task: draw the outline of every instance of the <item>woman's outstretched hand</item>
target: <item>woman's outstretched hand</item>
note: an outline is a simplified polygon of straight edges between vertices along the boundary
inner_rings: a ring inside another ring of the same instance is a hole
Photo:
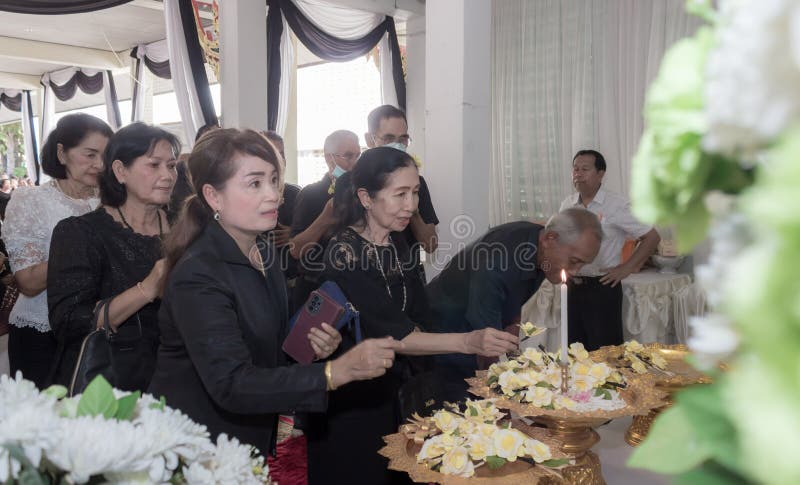
[[[518,350],[519,346],[519,341],[518,337],[507,332],[491,328],[486,328],[481,330],[477,330],[464,334],[464,341],[467,354],[475,354],[486,357],[496,357],[511,351]]]
[[[338,387],[347,383],[358,380],[368,380],[385,374],[387,369],[391,368],[394,362],[395,353],[404,347],[403,343],[390,337],[364,340],[340,357],[331,362],[331,371],[334,387]]]

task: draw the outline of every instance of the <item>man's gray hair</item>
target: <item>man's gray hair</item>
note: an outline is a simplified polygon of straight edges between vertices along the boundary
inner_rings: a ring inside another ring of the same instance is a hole
[[[558,239],[561,244],[574,244],[585,231],[589,231],[597,237],[598,241],[602,241],[603,237],[603,231],[598,217],[592,212],[582,208],[568,208],[550,217],[545,227],[545,231],[552,231],[558,234]]]
[[[332,154],[336,151],[339,144],[344,140],[348,138],[355,139],[358,145],[358,135],[351,131],[347,130],[337,130],[332,133],[326,137],[324,144],[324,154]]]

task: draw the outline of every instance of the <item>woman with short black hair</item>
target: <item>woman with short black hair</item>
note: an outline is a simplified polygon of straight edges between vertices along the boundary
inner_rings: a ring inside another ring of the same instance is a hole
[[[125,371],[113,376],[105,376],[116,387],[126,390],[146,390],[154,369],[159,334],[157,318],[164,272],[162,238],[170,230],[162,207],[168,203],[177,176],[175,166],[180,147],[176,137],[163,129],[141,123],[134,123],[119,130],[110,140],[104,156],[103,172],[99,180],[101,206],[93,212],[61,221],[54,230],[49,262],[48,279],[50,286],[48,297],[50,317],[61,355],[56,364],[55,381],[69,386],[84,337],[105,323],[102,316],[93,327],[93,315],[99,302],[109,299],[109,325],[118,341],[130,342],[130,347],[136,349],[116,358],[129,360],[117,367]]]
[[[10,266],[20,293],[9,317],[9,358],[12,375],[18,371],[41,388],[46,385],[56,349],[56,342],[48,319],[47,298],[48,283],[47,278],[49,253],[53,228],[60,220],[72,216],[79,216],[95,209],[98,203],[97,194],[98,175],[102,169],[102,155],[112,131],[106,122],[83,113],[64,116],[48,136],[41,152],[42,170],[53,179],[37,187],[21,186],[15,190],[6,207],[3,228],[3,236],[9,256]]]

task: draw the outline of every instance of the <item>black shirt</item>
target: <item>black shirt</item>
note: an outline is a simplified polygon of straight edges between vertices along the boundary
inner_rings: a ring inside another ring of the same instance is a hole
[[[290,235],[293,237],[306,230],[323,211],[326,204],[334,196],[328,191],[331,187],[331,180],[327,172],[320,181],[308,185],[302,188],[296,198],[294,206]],[[302,261],[298,262],[298,273],[311,278],[315,277],[323,270],[323,256],[329,237],[325,237],[303,255]]]
[[[284,187],[282,204],[278,207],[278,223],[291,229],[293,217],[297,197],[301,189],[297,184],[285,183]],[[290,248],[288,244],[278,249],[277,253],[280,261],[280,266],[287,280],[291,279],[297,276],[297,260],[291,257]]]
[[[521,313],[521,307],[543,283],[544,273],[535,265],[539,234],[543,227],[529,222],[519,221],[496,226],[456,255],[439,275],[427,285],[426,290],[431,307],[430,322],[433,331],[446,332],[460,332],[491,327],[501,329],[517,321]]]
[[[424,177],[420,175],[420,183],[418,211],[423,221],[427,224],[431,224],[438,225],[439,221],[432,203],[430,193]],[[411,256],[411,261],[414,266],[421,264],[420,257],[420,251],[421,243],[417,242],[410,225],[406,229],[399,233],[399,237],[402,237],[406,244],[410,248]]]
[[[70,217],[59,222],[53,231],[48,264],[47,291],[50,325],[64,350],[56,375],[56,383],[68,385],[79,354],[84,337],[94,330],[92,323],[95,305],[99,300],[115,296],[135,286],[149,274],[157,260],[162,257],[162,242],[160,237],[138,234],[117,222],[103,207],[78,217]],[[158,339],[158,325],[157,316],[160,300],[144,305],[119,327],[117,333],[119,339],[136,338],[139,323],[150,354],[150,360],[142,362],[137,376],[116,376],[115,386],[127,390],[146,390],[133,384],[148,383],[154,369]]]
[[[194,190],[191,183],[186,160],[179,160],[176,166],[177,175],[176,182],[171,195],[166,211],[169,222],[172,224],[176,221],[185,200],[190,196],[194,194]]]
[[[290,366],[280,347],[287,334],[286,290],[280,270],[269,265],[264,274],[255,268],[219,224],[212,220],[178,262],[169,275],[164,290],[163,303],[159,313],[161,337],[157,364],[149,392],[157,396],[163,395],[171,406],[177,408],[199,423],[207,426],[213,440],[223,432],[268,453],[275,448],[278,414],[326,410],[327,395],[323,363]],[[266,245],[262,258],[270,261],[271,245]]]

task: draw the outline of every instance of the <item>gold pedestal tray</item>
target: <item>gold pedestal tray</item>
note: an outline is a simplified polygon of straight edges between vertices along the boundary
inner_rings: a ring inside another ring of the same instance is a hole
[[[422,443],[416,443],[402,432],[382,437],[386,444],[378,453],[389,459],[389,469],[407,473],[415,483],[435,483],[445,485],[517,485],[521,484],[560,485],[585,483],[565,480],[561,473],[570,467],[553,469],[519,460],[507,463],[498,469],[492,470],[486,465],[476,468],[474,476],[467,478],[443,474],[428,468],[423,464],[417,463],[416,457],[422,447]],[[558,451],[561,445],[545,428],[528,426],[523,423],[514,421],[511,426],[551,447],[553,459],[568,458],[565,454]]]
[[[563,468],[562,473],[566,482],[571,484],[604,485],[599,458],[589,449],[601,439],[599,435],[593,428],[607,421],[604,417],[599,419],[562,418],[538,416],[533,419],[547,427],[552,437],[561,443],[560,450],[575,458],[575,465]]]
[[[620,397],[627,403],[625,407],[614,410],[599,410],[581,413],[565,409],[555,410],[547,409],[509,399],[486,385],[487,371],[478,371],[475,378],[465,379],[470,386],[469,392],[483,398],[494,398],[496,407],[510,410],[522,416],[529,417],[546,426],[553,438],[561,443],[560,450],[574,457],[576,462],[574,466],[566,467],[561,470],[566,483],[577,483],[591,485],[604,485],[599,458],[589,449],[601,439],[593,428],[611,419],[634,415],[646,415],[651,409],[660,407],[664,404],[665,393],[655,388],[653,378],[647,375],[640,376],[634,375],[627,376],[627,388],[620,392]]]
[[[700,372],[686,362],[686,358],[690,353],[687,347],[681,344],[670,345],[658,343],[651,343],[644,346],[649,349],[657,349],[666,362],[666,369],[663,371],[649,367],[648,374],[653,378],[655,386],[666,394],[663,405],[652,409],[645,415],[634,416],[631,425],[625,435],[626,442],[632,446],[637,446],[646,438],[653,422],[658,415],[673,404],[672,395],[681,389],[690,385],[711,383],[711,379]],[[590,353],[592,359],[596,361],[603,361],[615,366],[625,365],[621,361],[624,351],[623,346],[607,346]]]

